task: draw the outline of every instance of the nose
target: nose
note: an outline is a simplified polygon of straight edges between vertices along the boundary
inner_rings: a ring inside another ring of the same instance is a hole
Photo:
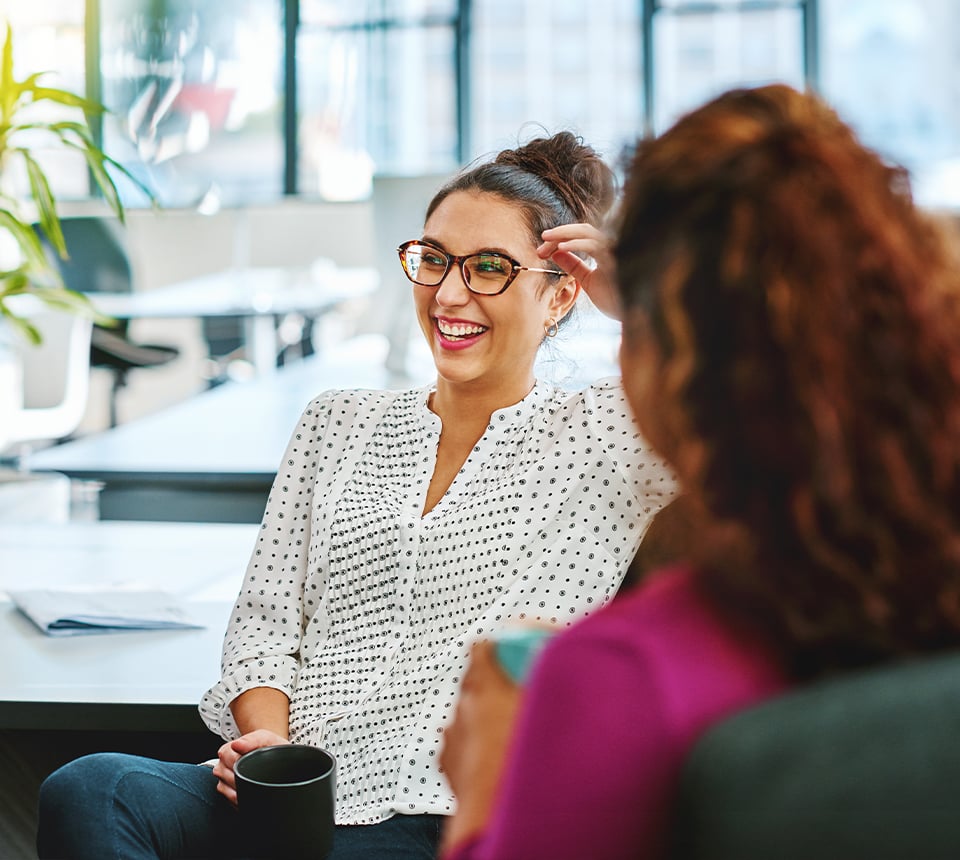
[[[447,273],[440,285],[436,288],[436,300],[439,305],[446,307],[454,307],[461,306],[469,302],[471,294],[466,285],[461,267],[454,264]]]

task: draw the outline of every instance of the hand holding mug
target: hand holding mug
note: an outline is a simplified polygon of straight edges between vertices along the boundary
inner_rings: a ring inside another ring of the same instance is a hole
[[[217,762],[213,768],[213,772],[219,781],[217,790],[233,804],[237,804],[236,782],[234,767],[241,756],[251,751],[262,747],[280,745],[289,743],[287,738],[265,729],[260,729],[248,733],[232,741],[224,743],[219,749]]]

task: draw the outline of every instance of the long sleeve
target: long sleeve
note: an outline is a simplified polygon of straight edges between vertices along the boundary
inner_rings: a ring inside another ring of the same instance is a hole
[[[241,589],[232,611],[223,646],[221,679],[203,698],[200,705],[201,714],[209,728],[226,739],[239,735],[228,704],[244,691],[261,686],[274,687],[292,697],[297,681],[300,662],[299,650],[306,608],[307,555],[310,542],[314,490],[322,456],[319,449],[329,411],[323,397],[313,401],[303,412],[288,444],[269,495],[261,528]]]

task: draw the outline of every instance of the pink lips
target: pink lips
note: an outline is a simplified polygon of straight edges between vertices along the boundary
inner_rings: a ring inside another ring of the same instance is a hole
[[[450,339],[440,331],[438,322],[435,318],[434,325],[438,342],[443,349],[453,351],[457,351],[469,348],[479,340],[486,332],[486,331],[467,337],[461,337],[454,339]],[[456,324],[460,323],[470,325],[474,324],[464,321],[445,319],[444,322],[451,324]]]

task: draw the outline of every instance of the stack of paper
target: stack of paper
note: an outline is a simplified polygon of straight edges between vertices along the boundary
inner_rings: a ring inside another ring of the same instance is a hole
[[[98,592],[38,590],[8,591],[11,601],[45,633],[58,636],[127,630],[159,630],[204,627],[191,618],[179,597],[160,591],[104,591]]]

